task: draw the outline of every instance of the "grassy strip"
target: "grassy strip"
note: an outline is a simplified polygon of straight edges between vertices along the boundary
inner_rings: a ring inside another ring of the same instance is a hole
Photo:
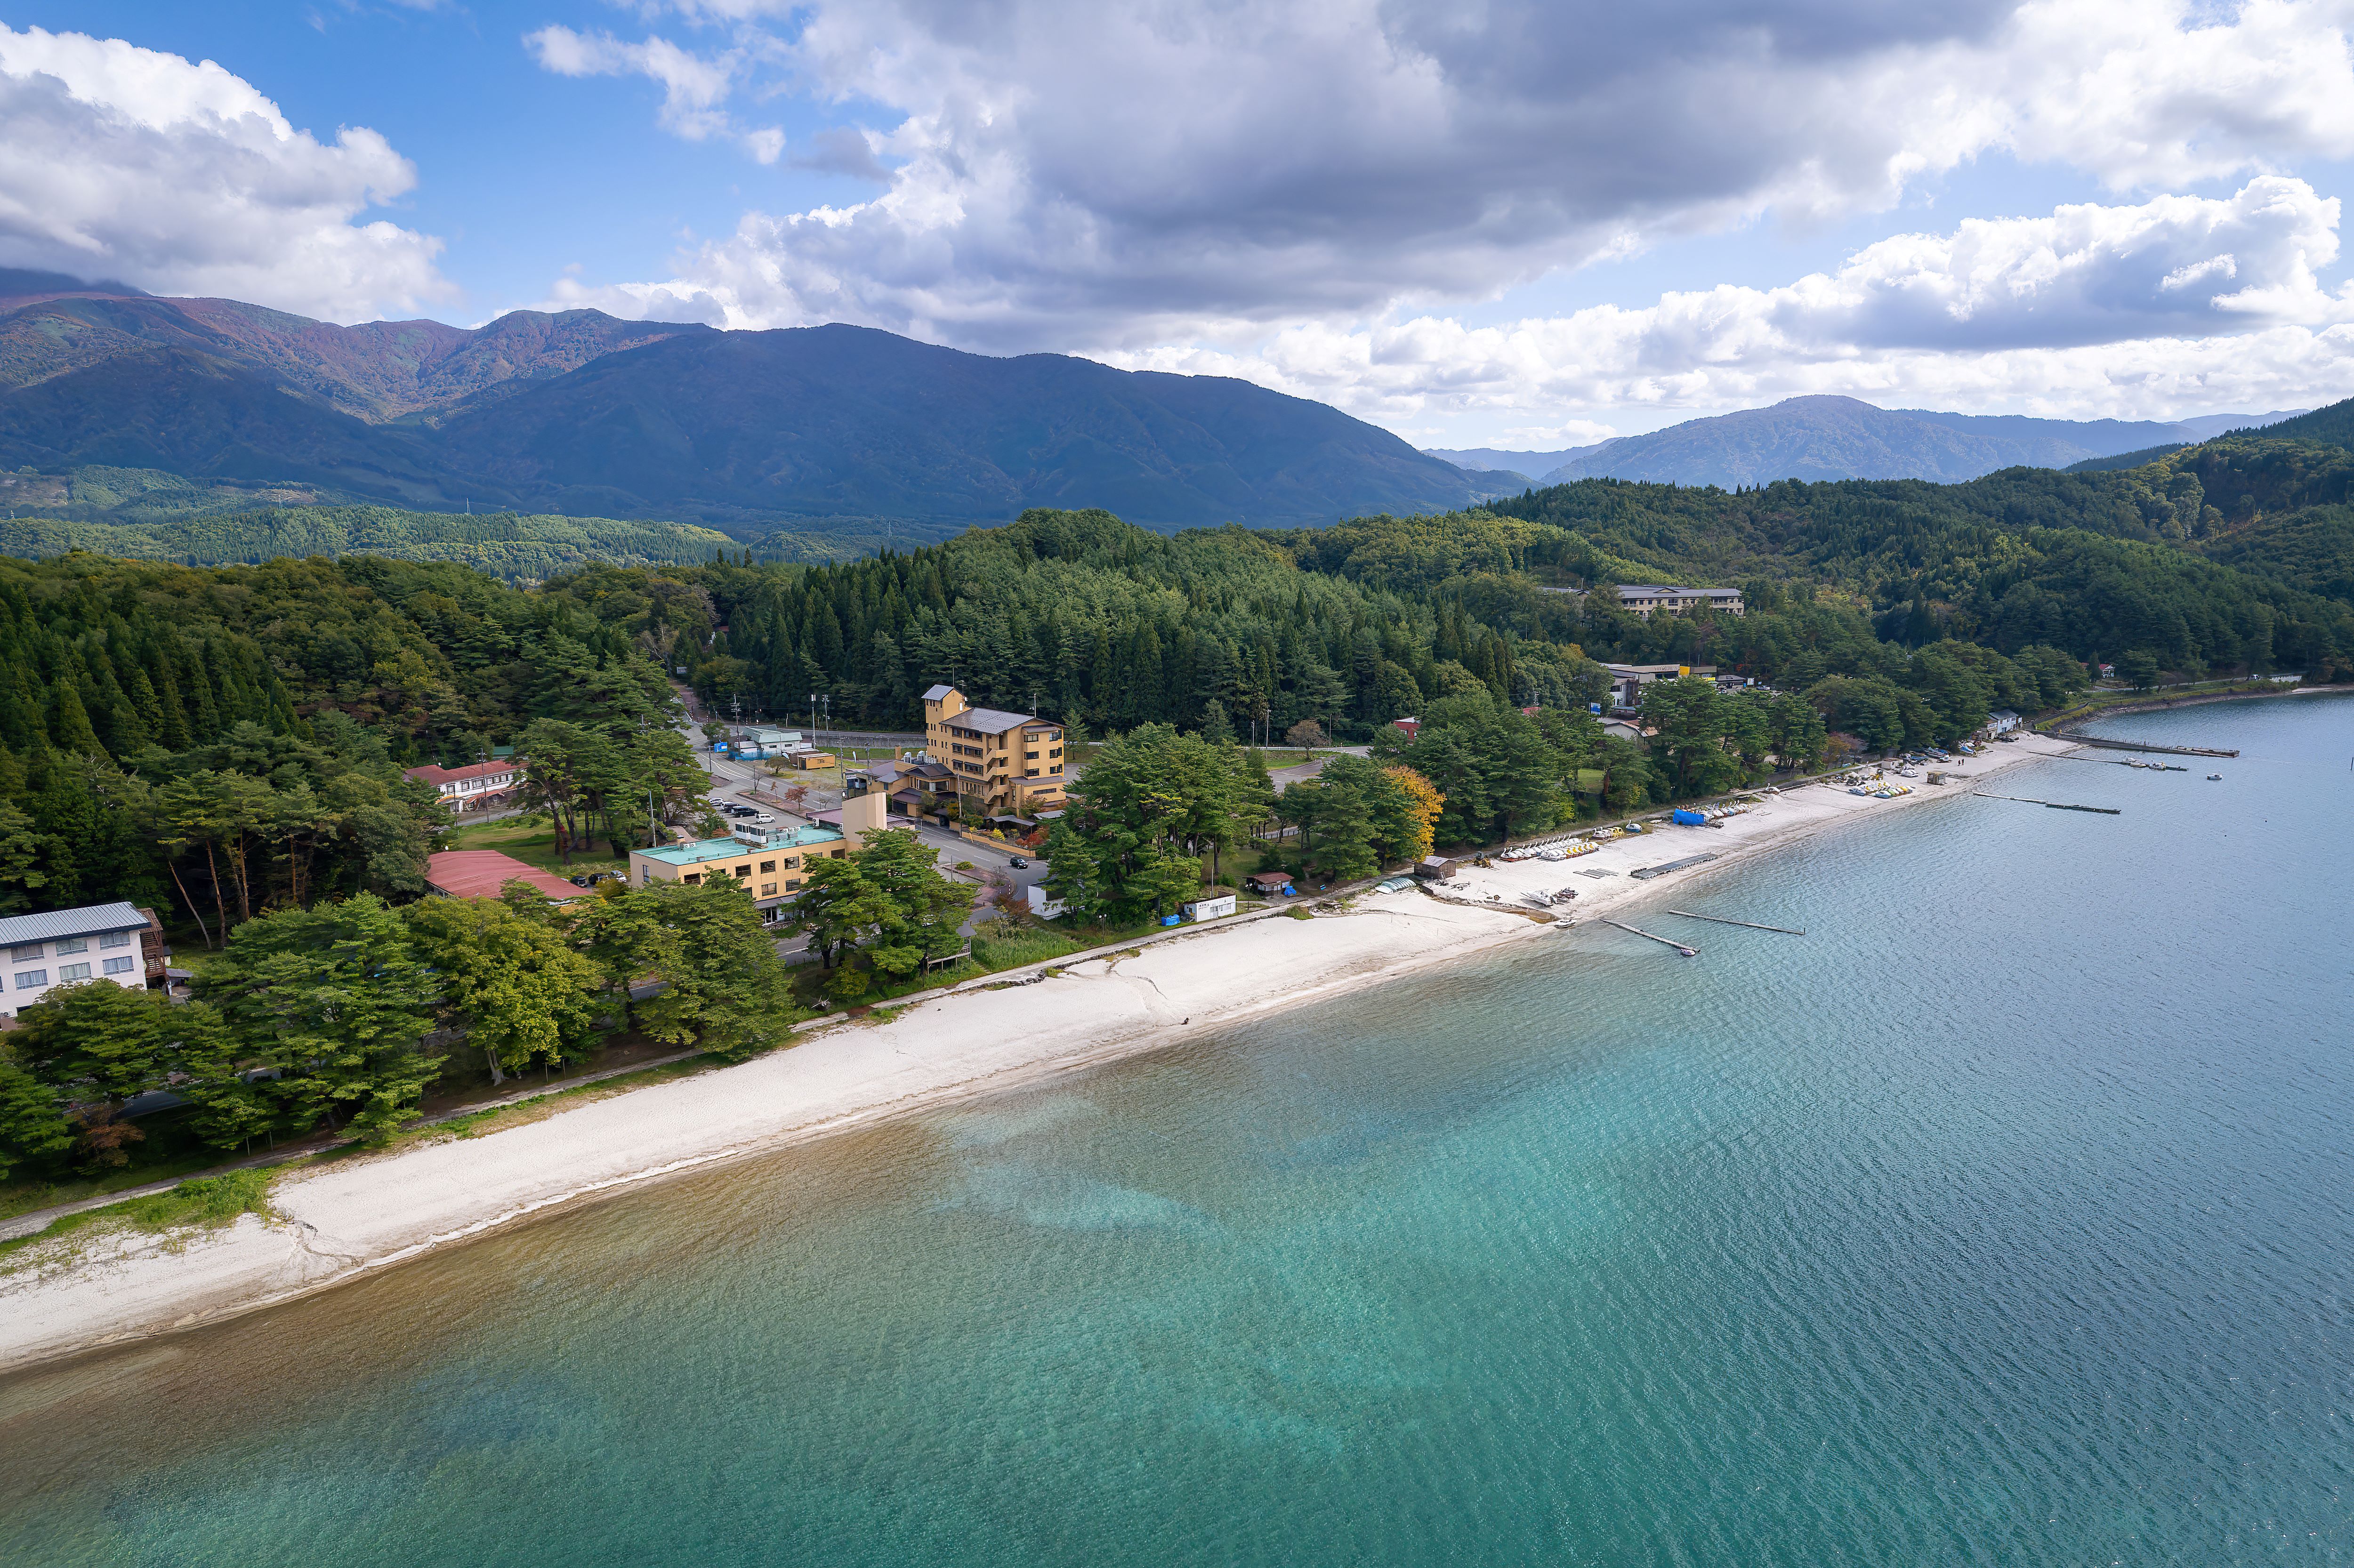
[[[567,1110],[642,1088],[708,1071],[727,1065],[716,1056],[701,1055],[683,1061],[664,1064],[574,1086],[556,1088],[512,1105],[493,1107],[404,1130],[387,1147],[396,1150],[450,1139],[475,1138],[541,1121]],[[320,1157],[380,1152],[352,1146]]]
[[[0,1243],[0,1259],[42,1243],[53,1243],[80,1234],[84,1241],[121,1230],[156,1234],[181,1229],[217,1229],[230,1224],[246,1213],[269,1217],[268,1193],[279,1170],[260,1168],[232,1171],[217,1177],[183,1181],[169,1191],[62,1216],[37,1233]]]
[[[130,1166],[91,1179],[57,1182],[29,1181],[0,1188],[0,1221],[41,1209],[74,1202],[207,1170],[222,1162],[223,1157],[217,1150],[199,1150],[169,1160]]]

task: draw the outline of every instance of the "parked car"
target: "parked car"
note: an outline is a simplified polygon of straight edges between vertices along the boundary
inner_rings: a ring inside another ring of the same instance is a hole
[[[1024,857],[1016,855],[1010,858],[1011,868],[1017,869],[1029,869],[1030,862]]]
[[[748,820],[756,825],[766,825],[773,823],[775,820],[771,813],[755,810],[749,813]]]

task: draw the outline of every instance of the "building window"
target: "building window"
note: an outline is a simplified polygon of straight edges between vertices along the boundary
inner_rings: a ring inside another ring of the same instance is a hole
[[[748,877],[751,874],[752,868],[751,863],[748,863],[735,868],[734,874],[739,877]]]
[[[1025,777],[1032,778],[1036,778],[1040,776],[1040,769],[1033,768],[1026,770]]]
[[[699,885],[702,880],[701,874],[691,874],[685,875],[681,879],[685,885]]]
[[[45,969],[16,972],[14,977],[15,987],[20,991],[40,987],[48,984],[48,974]]]
[[[126,932],[113,932],[101,935],[100,944],[101,948],[121,948],[128,946],[131,939],[131,934]]]
[[[73,954],[86,951],[88,948],[87,938],[69,938],[58,940],[56,946],[56,950],[58,955]]]
[[[39,959],[45,956],[45,949],[43,944],[37,942],[33,944],[13,947],[10,955],[12,961],[22,961]]]
[[[786,883],[786,888],[789,893],[798,891],[801,885],[801,879],[789,878]]]
[[[766,897],[775,895],[777,892],[777,884],[771,881],[761,884],[760,888],[760,896]]]
[[[776,863],[772,861],[764,861],[759,863],[759,869],[762,874],[773,874],[776,869]]]
[[[128,957],[108,958],[103,960],[103,972],[109,976],[129,973],[134,967],[134,960]]]
[[[1025,751],[1025,761],[1035,761],[1039,759],[1040,753],[1034,749]]]
[[[59,983],[67,983],[89,979],[91,972],[90,964],[85,963],[62,965],[58,972]]]

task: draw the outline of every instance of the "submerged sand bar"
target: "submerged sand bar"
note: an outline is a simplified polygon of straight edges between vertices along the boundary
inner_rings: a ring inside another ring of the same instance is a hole
[[[1231,1026],[1238,1021],[1513,941],[1561,941],[1557,927],[1532,921],[1519,895],[1564,885],[1570,864],[1532,861],[1463,872],[1441,899],[1416,890],[1363,895],[1347,913],[1204,928],[1124,958],[1087,959],[1037,983],[966,989],[912,1006],[882,1023],[842,1023],[756,1061],[583,1104],[525,1126],[289,1172],[272,1193],[280,1222],[244,1216],[233,1227],[192,1238],[113,1237],[52,1268],[31,1264],[0,1279],[0,1369],[182,1329],[316,1291],[533,1214],[890,1116],[1004,1089]],[[1626,906],[1672,898],[1682,886],[1830,824],[1968,794],[1973,782],[2006,766],[2071,749],[2069,744],[2032,736],[1958,767],[1956,782],[1889,801],[1860,798],[1826,784],[1795,789],[1713,830],[1672,829],[1616,842],[1573,863],[1619,874],[1577,881],[1578,899],[1560,912],[1581,924]],[[1624,874],[1704,849],[1719,852],[1712,863],[1646,883]]]

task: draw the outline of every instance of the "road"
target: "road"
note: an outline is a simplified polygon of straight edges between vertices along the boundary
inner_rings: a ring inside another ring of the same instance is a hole
[[[1279,791],[1296,783],[1317,777],[1333,756],[1343,754],[1362,758],[1370,757],[1370,747],[1363,746],[1322,748],[1307,761],[1284,768],[1270,770],[1269,777]]]

